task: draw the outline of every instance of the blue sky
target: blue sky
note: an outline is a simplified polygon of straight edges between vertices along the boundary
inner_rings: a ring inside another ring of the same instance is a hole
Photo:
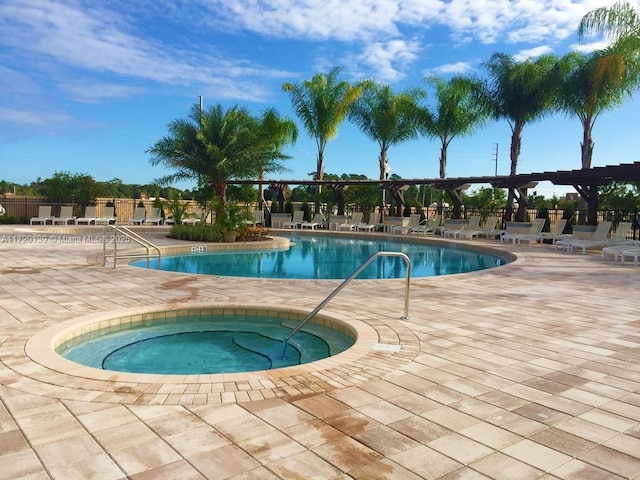
[[[298,83],[340,65],[344,80],[373,79],[389,83],[397,91],[410,87],[425,87],[424,77],[435,74],[447,78],[456,73],[484,76],[483,64],[497,51],[522,59],[553,51],[560,56],[575,48],[587,51],[601,44],[599,37],[577,43],[576,28],[585,12],[614,2],[599,0],[448,0],[198,0],[182,1],[150,0],[3,0],[0,4],[0,179],[22,184],[63,171],[89,174],[101,182],[119,177],[126,183],[149,183],[166,173],[161,167],[151,167],[146,150],[165,134],[169,121],[186,116],[202,94],[205,106],[220,103],[226,107],[239,104],[257,113],[270,106],[297,121],[288,95],[280,89],[284,82]],[[557,115],[525,127],[518,173],[580,168],[581,127],[577,119]],[[448,151],[448,177],[493,175],[496,168],[500,175],[509,173],[510,130],[506,122],[494,122],[469,137],[454,139]],[[629,132],[637,130],[640,108],[638,93],[621,108],[603,114],[595,123],[593,166],[639,161],[640,136]],[[378,147],[353,126],[345,122],[336,139],[327,145],[325,171],[329,173],[355,173],[378,179]],[[423,137],[389,150],[390,171],[405,178],[437,178],[440,143]],[[289,149],[289,171],[268,178],[307,179],[315,169],[316,145],[301,128],[298,143]],[[542,184],[536,189],[544,195],[561,194],[572,188]]]

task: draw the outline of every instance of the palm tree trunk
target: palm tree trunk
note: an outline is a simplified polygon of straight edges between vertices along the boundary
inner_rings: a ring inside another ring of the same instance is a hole
[[[383,181],[387,179],[388,175],[387,163],[386,148],[383,147],[380,152],[379,160],[380,176],[380,180]],[[386,215],[386,193],[385,186],[381,185],[380,189],[379,202],[379,209],[381,214]]]
[[[585,119],[583,122],[583,140],[581,143],[581,160],[583,169],[587,169],[591,167],[592,157],[594,145],[592,138],[592,131],[590,119]]]
[[[510,151],[510,176],[516,175],[517,171],[517,165],[521,148],[521,137],[524,124],[520,122],[516,122],[512,129],[512,133]],[[505,209],[505,221],[511,221],[513,213],[513,202],[515,198],[512,189],[509,189],[507,201]]]
[[[322,149],[318,151],[316,179],[322,182],[324,173],[324,157]],[[321,185],[318,184],[316,187],[315,204],[314,209],[314,213],[320,213],[320,208],[321,202],[320,198],[321,194]]]

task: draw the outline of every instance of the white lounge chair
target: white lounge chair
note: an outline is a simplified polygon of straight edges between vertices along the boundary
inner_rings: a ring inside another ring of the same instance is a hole
[[[435,235],[437,230],[440,225],[441,219],[442,218],[440,214],[434,214],[431,218],[422,220],[419,224],[413,227],[409,231],[410,235],[415,235],[422,234],[426,236],[427,234]]]
[[[297,210],[293,212],[291,219],[282,223],[282,228],[289,228],[293,229],[300,228],[303,221],[304,212],[301,210]]]
[[[345,230],[349,231],[353,231],[357,229],[358,224],[362,223],[363,212],[354,212],[351,217],[344,223],[338,225],[338,230],[341,231]]]
[[[459,229],[452,229],[444,232],[444,236],[451,236],[454,238],[460,238],[463,234],[471,232],[475,232],[479,227],[479,222],[480,224],[481,217],[477,215],[473,215],[475,216],[470,216],[466,224],[464,224],[463,228]]]
[[[48,221],[53,225],[53,217],[51,213],[52,206],[39,206],[38,216],[30,218],[30,225],[39,224],[46,225]]]
[[[325,223],[324,218],[322,213],[316,213],[314,216],[313,220],[301,223],[301,228],[303,229],[308,228],[310,229],[323,228]]]
[[[97,213],[97,206],[86,206],[84,216],[76,219],[75,221],[76,225],[83,224],[91,225],[96,223]]]
[[[136,207],[134,212],[134,216],[133,217],[128,219],[128,224],[133,225],[142,225],[146,218],[146,211],[145,207]]]
[[[52,222],[55,226],[55,224],[62,224],[66,225],[75,223],[76,218],[73,214],[73,206],[62,206],[61,208],[60,217],[52,217]]]
[[[500,236],[501,243],[509,243],[510,240],[515,244],[517,240],[524,236],[528,237],[531,236],[539,235],[542,231],[546,222],[546,218],[535,218],[533,222],[521,224],[519,226],[519,222],[511,222],[507,223],[507,230]],[[527,230],[521,231],[524,227]],[[528,228],[524,226],[528,224]]]
[[[336,230],[336,232],[339,228],[339,225],[346,223],[348,217],[345,215],[330,215],[329,217],[328,228],[330,230]]]
[[[636,265],[637,267],[639,262],[640,256],[640,248],[631,248],[633,249],[626,250],[622,252],[621,257],[621,262],[624,263],[627,257],[632,258],[633,258],[635,267]]]
[[[566,240],[571,237],[571,234],[563,234],[568,219],[560,219],[556,221],[556,222],[550,232],[541,232],[537,235],[529,236],[531,237],[525,235],[519,238],[519,242],[523,240],[529,241],[531,246],[532,241],[540,241],[541,243],[545,240],[551,240],[552,244],[554,244],[560,240]]]
[[[181,223],[185,225],[194,225],[202,222],[202,217],[203,213],[201,209],[197,208],[194,211],[185,216],[182,220]]]
[[[161,209],[156,207],[151,209],[151,213],[149,217],[145,217],[144,222],[145,224],[149,224],[162,225],[163,221],[162,215],[161,213]]]
[[[487,236],[495,234],[497,224],[499,219],[496,217],[488,217],[485,222],[482,228],[478,228],[474,229],[468,227],[457,233],[459,238],[464,238],[473,239],[474,236],[480,236],[482,235]]]
[[[442,228],[441,227],[441,232],[442,236],[446,237],[453,236],[458,232],[462,231],[466,226],[469,220],[461,219],[446,219]]]
[[[577,249],[581,249],[583,255],[585,254],[587,249],[599,246],[603,246],[608,244],[607,235],[608,235],[612,225],[612,221],[600,221],[595,230],[590,238],[581,240],[577,239],[561,240],[556,242],[554,246],[555,248],[564,247],[566,251],[570,253]],[[625,235],[628,231],[628,228],[625,233]]]
[[[381,222],[381,214],[371,213],[369,219],[369,223],[364,222],[360,222],[355,228],[359,231],[369,231],[371,232],[375,230]],[[375,220],[377,216],[377,221]]]
[[[106,225],[108,225],[116,222],[117,219],[114,213],[115,207],[109,206],[103,208],[102,216],[95,218],[95,225],[103,223]]]
[[[409,217],[409,222],[405,225],[398,225],[393,227],[392,233],[396,234],[399,233],[404,234],[408,234],[412,228],[420,224],[421,218],[421,214],[417,214],[411,214]]]
[[[634,249],[640,248],[640,240],[628,240],[623,243],[617,243],[613,245],[607,246],[602,247],[602,259],[604,260],[609,255],[613,256],[614,261],[622,260],[622,254],[627,251],[636,250]]]

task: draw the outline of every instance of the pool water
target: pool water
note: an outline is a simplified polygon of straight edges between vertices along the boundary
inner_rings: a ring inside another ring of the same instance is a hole
[[[59,346],[55,352],[68,359],[90,367],[123,372],[169,374],[200,374],[233,373],[275,369],[312,362],[344,351],[354,343],[354,339],[338,331],[310,322],[292,337],[286,349],[286,358],[283,358],[283,340],[297,324],[297,321],[265,316],[233,316],[215,315],[198,318],[191,317],[177,318],[173,322],[157,325],[150,323],[124,329],[120,327],[96,331],[73,339]]]
[[[159,259],[136,261],[131,264],[135,266],[187,273],[244,277],[300,279],[343,279],[349,276],[375,253],[382,251],[402,252],[408,255],[411,261],[411,277],[423,277],[463,273],[501,266],[506,262],[498,256],[462,248],[455,244],[442,246],[403,242],[395,239],[370,239],[347,236],[295,235],[289,237],[294,244],[288,249],[232,251],[166,256]],[[358,279],[379,279],[402,278],[406,275],[406,265],[401,257],[380,257],[359,275]]]

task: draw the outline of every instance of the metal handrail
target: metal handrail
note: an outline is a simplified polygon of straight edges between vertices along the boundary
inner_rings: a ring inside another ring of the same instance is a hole
[[[107,238],[106,233],[107,229],[114,229],[113,240],[114,245],[113,250],[113,268],[117,268],[117,244],[116,237],[119,232],[131,240],[142,246],[146,249],[146,255],[134,254],[129,254],[121,255],[120,258],[126,258],[130,257],[135,258],[141,258],[161,257],[161,251],[159,247],[130,229],[124,226],[110,225],[105,225],[103,228],[103,233],[102,237],[103,243],[103,266],[106,265],[107,254],[106,250]],[[152,254],[150,249],[155,249],[158,254]]]
[[[336,295],[349,283],[356,277],[370,264],[378,257],[383,256],[394,256],[403,258],[407,267],[405,288],[404,315],[399,318],[404,319],[408,319],[410,278],[411,268],[411,262],[408,256],[404,253],[398,252],[381,251],[374,254],[357,269],[335,289],[311,312],[291,331],[283,341],[283,349],[282,358],[286,358],[286,351],[289,339],[296,333],[332,299]]]

